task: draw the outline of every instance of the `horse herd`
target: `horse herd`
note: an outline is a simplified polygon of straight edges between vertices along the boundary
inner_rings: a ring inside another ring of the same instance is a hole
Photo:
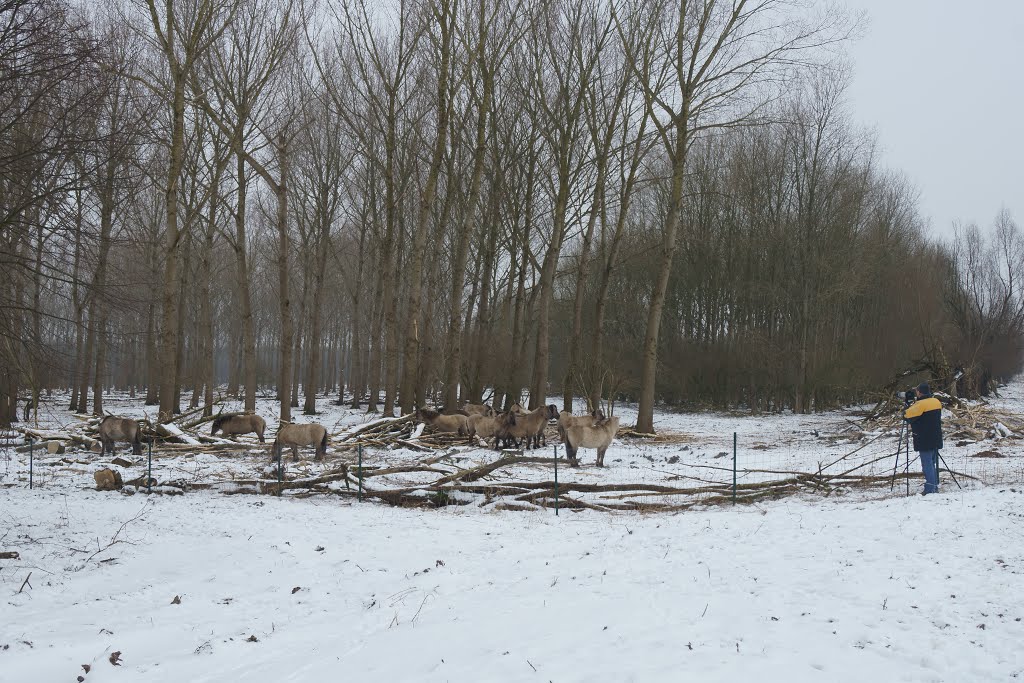
[[[565,446],[568,460],[572,466],[578,466],[577,454],[580,448],[597,449],[597,466],[603,466],[605,452],[617,433],[619,417],[606,418],[599,409],[585,416],[576,416],[567,411],[558,411],[555,405],[543,406],[533,411],[526,411],[518,403],[507,411],[499,413],[489,406],[466,403],[463,409],[453,414],[443,414],[427,408],[416,409],[415,418],[437,432],[455,433],[473,438],[493,439],[493,448],[535,448],[546,444],[545,429],[550,421],[557,420],[558,432]],[[293,459],[299,459],[299,447],[315,447],[315,460],[324,460],[328,443],[328,433],[323,425],[316,423],[285,423],[280,426],[272,446],[272,460],[277,460],[285,447],[291,449]],[[138,420],[108,415],[101,420],[98,431],[103,453],[113,453],[115,442],[129,442],[135,455],[142,453],[142,428]],[[218,415],[212,422],[211,436],[221,432],[226,438],[254,432],[261,443],[265,443],[266,421],[256,414]]]
[[[587,415],[578,416],[566,411],[558,411],[557,406],[550,404],[531,411],[524,410],[520,404],[515,404],[507,411],[499,413],[487,405],[467,403],[461,410],[453,414],[445,415],[430,409],[417,409],[416,418],[439,432],[452,432],[486,440],[494,438],[494,449],[514,447],[535,448],[547,444],[545,430],[549,422],[557,419],[558,433],[566,449],[567,459],[572,466],[579,466],[577,455],[580,448],[597,449],[597,466],[603,466],[605,453],[617,433],[619,426],[619,417],[606,418],[601,410],[596,410]]]

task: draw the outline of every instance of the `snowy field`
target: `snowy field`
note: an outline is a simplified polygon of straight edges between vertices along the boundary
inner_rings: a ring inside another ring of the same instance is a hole
[[[0,681],[322,681],[729,681],[1000,681],[1024,678],[1024,449],[1017,437],[948,445],[943,454],[952,469],[968,476],[961,491],[943,475],[943,493],[930,497],[890,495],[889,487],[797,495],[736,506],[697,506],[681,513],[501,511],[475,496],[439,510],[391,507],[342,495],[286,496],[223,495],[228,489],[189,490],[183,495],[127,495],[92,491],[92,472],[110,461],[84,452],[38,457],[32,490],[27,490],[27,456],[10,448],[0,452],[0,551],[17,551],[18,559],[0,561]],[[558,469],[562,481],[653,482],[705,481],[723,474],[716,468],[731,460],[732,432],[738,432],[740,480],[767,476],[764,471],[811,471],[854,450],[873,473],[891,472],[896,434],[850,430],[852,415],[838,412],[812,416],[660,413],[655,426],[676,436],[664,443],[622,438],[609,449],[606,468]],[[269,452],[245,437],[245,451],[227,456],[178,449],[153,458],[157,480],[221,481],[265,475]],[[394,466],[423,459],[423,452],[393,448],[366,450],[366,465]],[[371,418],[333,405],[320,419],[336,437]],[[352,451],[329,451],[327,463],[288,463],[288,477],[312,475],[353,459]],[[40,411],[40,428],[56,430],[75,421],[60,397]],[[463,467],[496,459],[493,452],[466,444],[445,455]],[[499,480],[550,476],[546,465],[518,465],[496,474]],[[1023,387],[1015,383],[994,405],[1009,412],[1024,413]],[[141,405],[114,395],[107,407],[118,414],[143,416]],[[143,458],[130,458],[125,480],[144,474]],[[273,406],[261,401],[271,441]],[[635,419],[628,406],[617,410],[625,425]]]

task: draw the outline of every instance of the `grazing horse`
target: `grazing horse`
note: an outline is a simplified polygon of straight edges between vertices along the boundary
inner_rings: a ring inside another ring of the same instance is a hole
[[[265,443],[264,433],[266,426],[265,420],[260,416],[253,414],[244,415],[229,415],[217,417],[212,423],[211,436],[216,435],[217,431],[222,431],[225,437],[256,432],[260,443]]]
[[[464,436],[470,434],[470,429],[468,419],[466,415],[457,414],[453,415],[443,415],[434,410],[423,408],[417,408],[414,418],[422,422],[431,427],[437,432],[454,432]]]
[[[141,429],[137,420],[107,415],[101,421],[98,428],[99,437],[102,444],[102,454],[106,454],[108,449],[113,456],[114,452],[114,445],[116,441],[126,441],[132,444],[132,453],[139,456],[142,452],[141,439]]]
[[[315,460],[320,461],[324,459],[328,442],[327,431],[324,426],[317,423],[300,424],[286,423],[279,427],[272,449],[272,461],[279,458],[284,447],[291,447],[293,460],[298,460],[298,447],[303,446],[316,446]]]

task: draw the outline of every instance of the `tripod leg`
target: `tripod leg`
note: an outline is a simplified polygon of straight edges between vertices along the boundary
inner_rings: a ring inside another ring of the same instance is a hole
[[[895,480],[897,473],[900,454],[902,447],[904,427],[901,426],[898,442],[891,481],[890,492],[894,491]]]
[[[906,490],[906,494],[909,498],[910,493],[909,478],[910,456],[910,445],[909,432],[906,439],[906,459],[905,472]]]
[[[942,456],[940,451],[938,454],[938,456],[943,466],[950,475],[950,476],[954,482],[958,487],[958,489],[962,489],[962,486],[960,485],[953,472],[948,466],[948,465]]]

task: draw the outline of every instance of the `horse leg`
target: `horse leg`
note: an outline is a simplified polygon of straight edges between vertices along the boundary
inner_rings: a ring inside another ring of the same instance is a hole
[[[572,445],[570,441],[566,440],[565,445],[566,452],[568,463],[573,467],[578,467],[579,465],[576,455],[578,449]]]
[[[264,432],[263,430],[260,430],[256,433],[258,434],[258,438],[260,443],[265,443]]]
[[[298,445],[294,444],[291,447],[293,461],[298,462],[299,458],[299,454]]]
[[[607,446],[597,448],[597,461],[596,463],[598,467],[604,467],[604,457]]]

